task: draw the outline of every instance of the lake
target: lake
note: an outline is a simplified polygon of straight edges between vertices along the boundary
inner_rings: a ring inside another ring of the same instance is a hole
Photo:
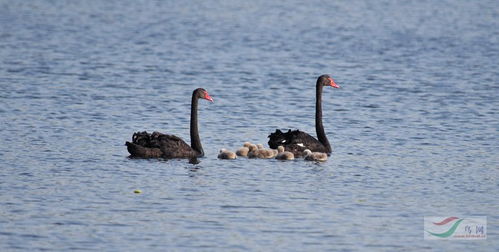
[[[499,138],[499,1],[278,1],[28,1],[0,0],[0,191],[0,250],[197,251],[383,251],[462,250],[499,251]],[[342,88],[323,88],[323,124],[334,151],[326,163],[253,159],[217,160],[219,148],[237,149],[246,141],[267,145],[267,136],[277,128],[302,130],[314,136],[315,81],[320,74],[330,74]],[[189,120],[191,92],[200,86],[206,89],[216,102],[199,101],[199,127],[205,155],[196,165],[184,160],[129,159],[125,144],[135,131],[158,131],[177,135],[189,143]],[[487,239],[474,241],[424,241],[423,217],[427,216],[487,216]]]

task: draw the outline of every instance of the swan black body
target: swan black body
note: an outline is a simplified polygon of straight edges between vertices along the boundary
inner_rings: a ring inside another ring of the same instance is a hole
[[[268,143],[271,148],[276,149],[281,145],[288,151],[292,152],[297,157],[303,156],[304,149],[308,149],[314,152],[320,152],[330,154],[332,150],[331,146],[326,136],[322,122],[322,91],[324,86],[331,86],[335,88],[340,88],[329,75],[322,75],[317,79],[316,86],[316,102],[315,125],[318,139],[317,139],[306,133],[298,130],[293,131],[289,130],[285,133],[278,129],[275,132],[270,134]]]
[[[283,146],[287,151],[291,152],[297,157],[303,156],[303,151],[306,149],[313,149],[314,152],[321,152],[330,154],[331,152],[330,145],[328,150],[326,146],[310,135],[304,132],[297,130],[283,132],[277,128],[276,132],[272,133],[268,136],[270,138],[268,142],[270,148],[275,149],[279,146]]]
[[[132,142],[126,142],[127,149],[132,157],[149,158],[187,158],[200,157],[204,156],[204,152],[201,143],[198,132],[197,114],[198,100],[200,98],[213,102],[207,91],[199,87],[198,89],[194,90],[192,95],[190,128],[191,146],[190,146],[177,136],[154,132],[152,134],[145,132],[135,132],[132,137]]]

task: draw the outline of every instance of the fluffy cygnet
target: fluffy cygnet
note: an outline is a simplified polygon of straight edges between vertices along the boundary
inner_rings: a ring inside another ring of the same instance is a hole
[[[310,161],[320,161],[322,162],[327,161],[328,157],[326,153],[316,152],[312,152],[308,149],[307,148],[304,152],[305,160]]]
[[[236,155],[239,156],[243,157],[247,157],[249,150],[249,148],[247,147],[242,147],[240,148],[236,151]]]
[[[282,146],[278,146],[278,154],[276,155],[276,159],[283,160],[294,160],[294,154],[292,152],[286,151],[285,152],[285,148]]]
[[[247,157],[249,152],[249,146],[252,144],[249,142],[245,142],[243,146],[244,147],[239,148],[236,152],[236,155],[239,156],[243,157]]]
[[[273,158],[277,155],[277,151],[276,150],[268,149],[260,149],[262,150],[258,150],[258,158],[267,159]]]
[[[247,156],[249,157],[247,158],[257,158],[258,152],[258,148],[255,144],[251,144],[248,148],[249,148],[249,151]]]
[[[233,152],[225,149],[221,149],[218,155],[218,158],[221,159],[236,159],[236,154]]]

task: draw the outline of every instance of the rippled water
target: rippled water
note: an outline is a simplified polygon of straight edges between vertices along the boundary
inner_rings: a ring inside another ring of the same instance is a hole
[[[499,51],[499,5],[497,1],[314,1],[300,2],[244,1],[53,1],[4,1],[0,1],[0,192],[0,250],[186,250],[343,250],[450,250],[467,249],[498,251],[499,93],[498,65]],[[224,147],[234,149],[246,141],[266,143],[268,133],[278,128],[299,128],[314,135],[314,86],[317,75],[329,73],[343,88],[324,90],[324,126],[335,151],[327,163],[317,164],[297,161],[253,160],[217,161],[217,149]],[[216,103],[200,102],[200,133],[206,155],[198,165],[182,160],[130,160],[124,144],[135,130],[170,132],[188,140],[190,93],[199,86],[208,89]],[[488,216],[488,239],[484,241],[423,241],[423,216],[452,216]]]

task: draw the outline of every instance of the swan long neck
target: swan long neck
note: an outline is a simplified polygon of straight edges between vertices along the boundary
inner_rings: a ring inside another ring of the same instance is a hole
[[[198,109],[198,98],[199,98],[196,92],[194,92],[192,96],[191,107],[190,131],[191,147],[193,149],[197,152],[199,157],[204,156],[204,152],[201,143],[198,131],[198,123],[197,119]]]
[[[325,133],[322,121],[322,95],[323,85],[318,80],[316,87],[316,111],[315,120],[316,132],[319,142],[320,142],[324,145],[327,150],[328,153],[331,153],[332,151],[330,144]]]

